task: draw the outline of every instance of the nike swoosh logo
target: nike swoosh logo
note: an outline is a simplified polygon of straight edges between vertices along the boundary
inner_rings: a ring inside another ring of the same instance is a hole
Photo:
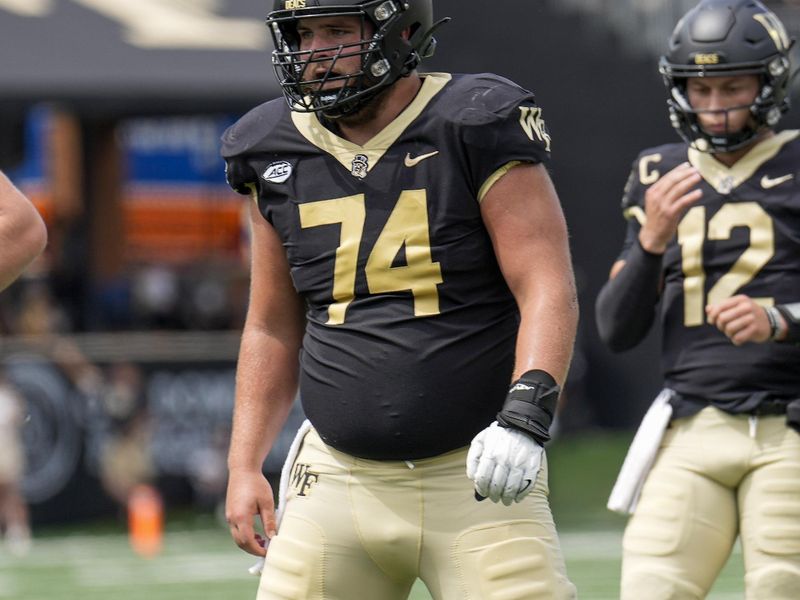
[[[763,189],[769,189],[781,184],[792,179],[795,176],[792,174],[788,174],[784,176],[778,177],[773,179],[766,175],[762,177],[761,182],[760,182]]]
[[[439,151],[434,151],[429,153],[423,154],[413,158],[411,156],[408,152],[404,160],[404,165],[410,168],[415,166],[425,159],[438,155]]]
[[[523,492],[528,489],[528,487],[532,484],[532,480],[528,479],[525,479],[525,484],[518,492],[518,494]]]

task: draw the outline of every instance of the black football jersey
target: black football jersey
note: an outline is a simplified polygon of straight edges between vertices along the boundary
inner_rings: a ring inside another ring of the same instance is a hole
[[[690,401],[712,403],[729,412],[749,412],[765,398],[800,398],[800,347],[772,342],[735,347],[723,333],[706,322],[705,307],[737,294],[745,294],[765,306],[799,301],[800,289],[800,131],[785,131],[761,142],[730,169],[709,155],[676,143],[646,150],[635,160],[622,203],[629,225],[622,260],[644,223],[644,196],[648,187],[679,164],[688,160],[701,174],[702,199],[689,208],[679,224],[677,235],[668,247],[663,260],[664,287],[660,309],[662,325],[662,359],[666,385]]]
[[[307,303],[307,325],[300,362],[300,392],[304,411],[327,444],[356,456],[377,459],[410,459],[431,456],[466,445],[476,433],[489,424],[502,404],[510,381],[519,316],[516,305],[499,269],[480,212],[480,199],[500,173],[515,162],[540,163],[548,158],[550,138],[532,94],[495,75],[427,74],[416,98],[394,122],[364,146],[354,145],[322,125],[315,114],[291,112],[282,98],[253,109],[224,134],[222,150],[231,187],[245,194],[254,189],[260,213],[277,230],[287,254],[294,286]]]

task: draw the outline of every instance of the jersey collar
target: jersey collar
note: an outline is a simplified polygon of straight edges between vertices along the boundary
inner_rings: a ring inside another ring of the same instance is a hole
[[[743,157],[732,166],[728,167],[718,161],[709,153],[702,152],[692,148],[688,148],[688,160],[699,172],[706,181],[719,193],[728,194],[752,176],[758,168],[778,154],[782,147],[800,135],[800,130],[787,130],[779,133],[757,144]]]
[[[315,113],[292,112],[291,117],[296,128],[307,141],[337,159],[350,172],[355,155],[359,154],[367,156],[367,171],[371,170],[403,132],[422,112],[428,104],[445,86],[453,77],[448,73],[428,73],[423,75],[423,84],[414,99],[396,119],[363,146],[357,145],[337,135],[322,125]]]

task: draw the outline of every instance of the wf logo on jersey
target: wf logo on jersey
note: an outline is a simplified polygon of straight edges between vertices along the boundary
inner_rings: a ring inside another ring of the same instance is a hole
[[[542,114],[541,108],[537,107],[523,106],[518,107],[521,111],[520,124],[523,130],[531,141],[534,141],[534,136],[545,145],[546,151],[550,152],[551,138],[547,131],[545,123]]]
[[[311,486],[318,482],[319,474],[310,470],[310,465],[301,463],[297,463],[294,467],[291,477],[291,485],[296,491],[298,496],[304,497],[309,495]]]
[[[733,190],[735,186],[735,180],[733,176],[728,175],[728,176],[721,177],[717,180],[717,184],[716,186],[719,192],[720,193],[725,195],[730,194]]]
[[[351,167],[351,174],[356,177],[362,179],[366,177],[368,170],[368,157],[363,154],[356,154],[352,162]]]

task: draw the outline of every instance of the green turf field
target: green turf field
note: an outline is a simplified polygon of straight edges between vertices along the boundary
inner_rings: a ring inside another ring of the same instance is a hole
[[[0,600],[253,600],[258,580],[246,572],[253,560],[233,545],[225,528],[209,516],[192,517],[169,515],[163,554],[152,560],[140,559],[130,550],[121,524],[113,522],[90,526],[82,525],[37,531],[32,553],[26,558],[12,557],[0,546]],[[621,534],[624,520],[607,512],[604,507],[606,497],[630,436],[588,436],[556,442],[549,450],[551,497],[570,577],[577,586],[581,600],[611,600],[618,597],[618,578]],[[727,565],[708,600],[729,600],[743,598],[741,554],[737,551]],[[427,592],[420,583],[413,590],[409,600],[430,600]]]
[[[124,535],[109,533],[91,535],[76,533],[37,539],[33,554],[20,560],[0,551],[0,598],[19,600],[177,600],[181,599],[224,600],[254,598],[257,579],[245,572],[253,561],[233,546],[223,528],[204,525],[201,529],[167,533],[164,553],[156,559],[146,560],[136,557],[129,549]],[[617,598],[620,530],[595,530],[591,531],[564,531],[561,535],[570,577],[577,586],[580,598],[587,600],[611,600]],[[741,556],[737,553],[726,568],[709,600],[741,599]],[[410,600],[425,600],[431,598],[420,583],[413,591]]]

